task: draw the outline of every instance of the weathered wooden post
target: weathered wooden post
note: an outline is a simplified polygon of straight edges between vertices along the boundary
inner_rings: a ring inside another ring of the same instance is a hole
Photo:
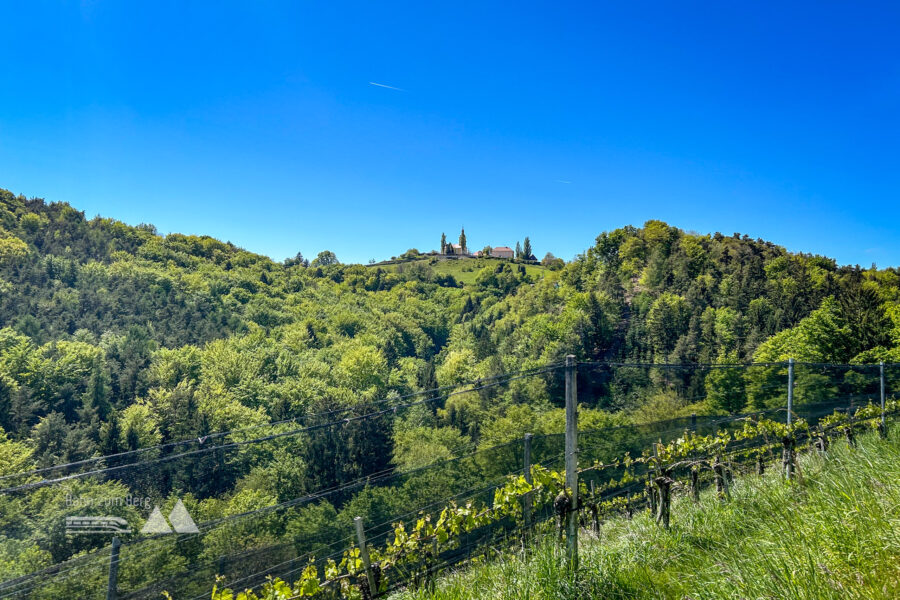
[[[845,437],[847,442],[850,447],[855,447],[856,445],[854,426],[855,414],[851,403],[851,408],[847,411],[848,417],[848,422],[844,429]]]
[[[700,498],[699,481],[699,471],[697,466],[692,466],[690,474],[690,489],[692,498],[695,503],[699,503]]]
[[[786,422],[788,426],[788,434],[783,440],[783,469],[787,478],[791,479],[793,475],[794,451],[794,446],[793,433],[789,430],[792,423],[793,399],[794,377],[794,359],[790,358],[788,362],[788,381],[787,404],[787,415]]]
[[[652,463],[648,463],[648,470],[646,486],[646,491],[648,498],[649,507],[651,515],[655,517],[658,511],[658,494],[656,493],[655,476],[658,468],[657,449],[656,443],[653,443],[653,456],[654,460]]]
[[[729,488],[725,473],[724,465],[719,455],[717,454],[713,465],[713,469],[715,477],[717,494],[720,499],[724,499],[730,496]]]
[[[378,591],[377,585],[369,556],[363,524],[362,517],[356,516],[354,520],[358,545],[360,550],[360,557],[363,563],[366,573],[369,593],[368,598],[374,598]]]
[[[881,414],[879,426],[879,433],[882,438],[886,437],[887,432],[886,431],[885,410],[886,404],[885,398],[886,394],[885,383],[885,365],[884,361],[881,361],[879,374],[880,384],[880,402]]]
[[[567,546],[569,558],[576,571],[578,566],[578,487],[577,450],[577,396],[576,367],[574,355],[567,355],[565,370],[566,425],[565,440],[566,486],[571,493],[567,524]]]
[[[654,482],[658,496],[658,510],[656,516],[657,523],[668,529],[669,525],[670,485],[669,471],[661,465],[658,450],[659,444],[654,444],[654,455],[656,466],[656,475]]]
[[[117,577],[120,552],[120,540],[116,535],[112,539],[110,558],[109,572],[108,577],[107,600],[117,600]]]
[[[524,437],[523,454],[523,468],[525,481],[531,486],[533,482],[531,468],[531,448],[533,436],[531,433],[526,433]],[[525,537],[529,535],[532,522],[532,492],[528,491],[523,498],[523,514],[525,529]]]
[[[662,526],[667,529],[670,527],[670,502],[671,498],[670,491],[670,481],[667,474],[661,473],[657,479],[657,485],[659,497],[659,508],[656,517],[657,524]]]
[[[787,416],[786,421],[788,426],[790,426],[792,422],[793,396],[794,370],[794,359],[789,357],[788,366],[788,383],[787,406]]]
[[[429,585],[430,592],[434,595],[438,575],[439,553],[439,546],[436,534],[432,539],[432,560],[434,567],[430,570]]]

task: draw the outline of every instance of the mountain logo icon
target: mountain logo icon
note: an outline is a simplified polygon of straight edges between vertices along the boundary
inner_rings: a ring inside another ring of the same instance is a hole
[[[170,513],[168,517],[168,522],[163,516],[158,506],[154,506],[153,510],[141,530],[141,533],[146,535],[167,534],[174,532],[183,534],[194,533],[199,533],[199,529],[189,514],[182,501],[179,499]]]

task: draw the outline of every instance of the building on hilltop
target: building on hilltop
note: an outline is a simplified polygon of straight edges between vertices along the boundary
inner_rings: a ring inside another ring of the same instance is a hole
[[[440,255],[451,257],[468,257],[472,256],[468,250],[464,228],[462,228],[458,244],[448,243],[446,241],[446,235],[442,233],[441,242],[441,248]]]
[[[486,256],[483,251],[471,252],[468,247],[464,227],[459,235],[459,243],[448,243],[446,234],[442,234],[441,238],[440,255],[449,258],[478,258],[487,256],[504,259],[514,259],[516,255],[515,251],[511,248],[506,246],[500,246],[492,248],[488,246],[484,249],[489,252]]]

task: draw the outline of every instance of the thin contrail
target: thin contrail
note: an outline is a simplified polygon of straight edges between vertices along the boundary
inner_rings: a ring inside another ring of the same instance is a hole
[[[564,184],[569,184],[573,183],[571,181],[561,180],[555,180],[556,182]]]
[[[397,91],[406,91],[404,89],[392,86],[379,83],[370,81],[369,84],[372,85]]]

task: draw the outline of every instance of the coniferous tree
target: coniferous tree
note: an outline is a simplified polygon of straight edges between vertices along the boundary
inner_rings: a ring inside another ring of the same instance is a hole
[[[442,233],[441,237],[440,248],[440,253],[442,254],[446,254],[446,245],[447,247],[446,234]]]
[[[515,251],[515,258],[519,260],[522,256],[522,250],[521,243],[517,241]]]
[[[139,434],[137,430],[134,426],[129,426],[125,436],[126,446],[129,451],[137,450],[140,446],[140,441]]]
[[[299,252],[292,258],[285,259],[284,263],[285,267],[299,266],[308,267],[310,262],[303,256],[302,252]]]
[[[121,431],[117,414],[114,412],[109,415],[109,420],[102,426],[100,436],[100,447],[101,453],[105,456],[116,454],[122,451],[122,446],[120,442],[121,438]]]
[[[0,376],[0,426],[5,432],[13,428],[10,425],[10,420],[12,404],[12,397],[15,383],[9,378],[4,376]]]
[[[83,422],[90,423],[97,420],[96,427],[99,427],[99,422],[105,420],[110,413],[111,407],[109,400],[110,390],[102,362],[95,359],[92,366],[91,375],[86,391],[82,397],[82,407],[79,413],[79,417]]]
[[[467,254],[467,248],[466,237],[465,232],[463,227],[459,239],[460,252],[463,254]]]
[[[24,436],[28,430],[37,420],[42,408],[40,401],[33,398],[31,388],[24,386],[19,386],[11,392],[10,423]]]
[[[532,250],[530,240],[527,235],[524,240],[524,245],[522,251],[523,255],[523,259],[528,260],[532,260]]]
[[[63,461],[66,454],[66,440],[69,428],[62,414],[57,412],[52,412],[41,419],[39,423],[33,428],[31,438],[34,450],[34,456],[38,465],[44,467]]]

